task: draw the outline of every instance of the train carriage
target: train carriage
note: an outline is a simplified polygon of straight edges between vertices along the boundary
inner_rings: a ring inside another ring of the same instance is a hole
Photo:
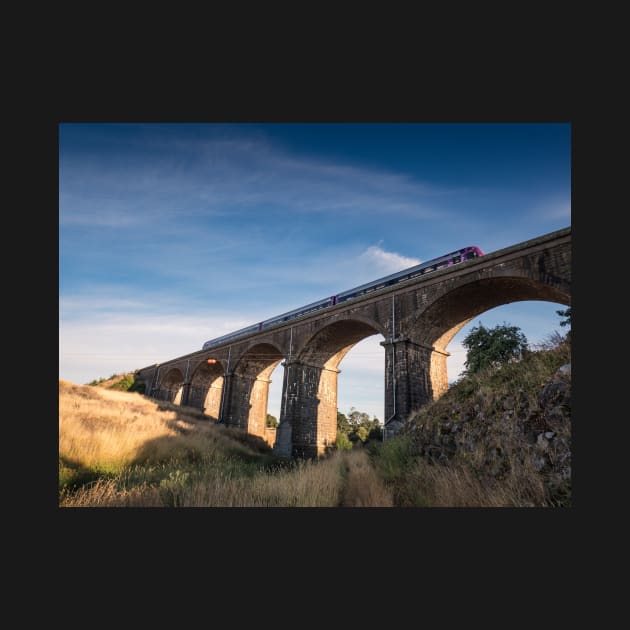
[[[203,344],[203,351],[229,341],[241,339],[262,330],[312,313],[362,296],[374,291],[450,266],[485,255],[479,247],[473,246],[468,246],[387,276],[321,300],[247,327],[240,330],[208,341]]]

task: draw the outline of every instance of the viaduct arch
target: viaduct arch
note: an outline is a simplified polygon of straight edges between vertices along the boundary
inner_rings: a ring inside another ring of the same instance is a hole
[[[571,231],[569,227],[498,251],[372,292],[365,296],[278,325],[240,340],[137,370],[136,379],[145,383],[147,395],[179,404],[202,408],[210,418],[264,437],[270,374],[281,361],[284,368],[281,414],[274,450],[280,456],[314,457],[325,453],[335,442],[339,364],[353,346],[368,336],[380,333],[385,351],[385,440],[395,434],[412,412],[441,395],[448,387],[446,364],[448,342],[470,319],[494,307],[522,300],[544,300],[569,306],[571,302]]]

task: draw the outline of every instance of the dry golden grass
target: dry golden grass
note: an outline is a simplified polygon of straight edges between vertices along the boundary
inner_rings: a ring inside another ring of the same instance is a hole
[[[224,428],[211,424],[192,409],[172,408],[161,409],[158,403],[145,398],[139,394],[71,384],[59,381],[59,456],[66,462],[88,468],[115,471],[138,461],[159,461],[192,453],[207,453],[221,446],[228,446],[234,450],[249,451],[246,446],[227,435]]]
[[[185,479],[164,479],[159,485],[143,484],[127,489],[122,478],[101,479],[72,493],[64,493],[60,503],[62,507],[335,507],[339,505],[343,484],[340,468],[341,462],[337,455],[319,462],[302,461],[292,470],[273,473],[262,472],[252,477],[237,476],[213,468],[193,483],[185,483]]]
[[[344,454],[344,458],[346,469],[346,487],[342,506],[347,507],[393,507],[392,495],[379,477],[370,461],[366,452],[362,449],[354,450]]]
[[[261,462],[270,457],[265,446],[243,432],[212,424],[195,410],[158,403],[138,394],[59,382],[59,453],[62,466],[80,467],[101,476],[76,490],[63,488],[59,504],[64,507],[255,507],[260,506],[331,507],[339,505],[343,488],[342,463],[338,455],[319,462],[301,461],[290,467],[279,465],[272,471],[263,469]]]
[[[343,486],[340,457],[336,455],[323,461],[299,461],[295,469],[269,474],[259,474],[252,478],[236,478],[223,475],[194,484],[183,492],[177,504],[183,506],[260,507],[335,507],[339,505]]]
[[[479,479],[474,472],[474,463],[483,455],[482,451],[469,453],[470,463],[451,462],[446,465],[431,465],[421,458],[410,458],[392,442],[383,446],[373,463],[364,448],[356,448],[349,452],[338,452],[325,459],[281,464],[264,452],[252,436],[208,422],[199,412],[150,400],[138,394],[59,382],[59,438],[60,462],[92,472],[92,482],[75,489],[68,485],[60,494],[60,507],[388,507],[395,505],[419,505],[441,507],[500,507],[544,504],[545,490],[540,476],[525,464],[511,460],[510,474],[499,482]]]
[[[486,478],[482,481],[476,477],[471,467],[460,464],[431,465],[422,460],[416,463],[406,482],[416,486],[416,490],[429,507],[525,507],[544,506],[546,501],[545,489],[541,476],[530,467],[514,462],[511,472],[501,480]]]
[[[560,506],[570,504],[570,481],[566,476],[569,470],[571,433],[570,408],[565,402],[555,408],[541,406],[543,388],[557,379],[557,369],[571,360],[571,346],[561,339],[557,345],[528,354],[522,361],[463,378],[438,400],[424,407],[412,416],[398,437],[383,446],[376,464],[394,494],[396,504],[432,507],[493,507]],[[538,445],[535,434],[551,430],[555,436],[552,446]],[[542,469],[540,462],[541,452],[549,462]],[[534,461],[538,461],[538,472],[534,466]]]
[[[61,490],[60,503],[62,507],[350,507],[391,506],[393,501],[372,466],[365,452],[339,453],[318,461],[298,461],[291,464],[276,463],[252,437],[235,430],[212,424],[197,411],[156,402],[137,394],[59,382],[59,442],[60,460],[67,466],[77,466],[92,473],[85,478],[92,481],[74,490],[71,484]],[[269,470],[269,458],[274,468]]]
[[[298,461],[293,469],[271,473],[262,471],[252,477],[237,476],[213,468],[192,484],[182,483],[177,479],[162,481],[159,486],[145,483],[129,489],[121,488],[121,479],[101,479],[71,494],[64,495],[60,503],[64,507],[316,507],[389,507],[393,505],[391,496],[376,474],[364,452],[348,453],[337,453],[326,459],[318,461]],[[344,467],[346,471],[347,482],[344,488]]]
[[[126,489],[120,489],[118,479],[100,479],[90,485],[82,487],[76,493],[63,493],[60,500],[60,507],[163,507],[165,504],[158,487],[145,483]]]

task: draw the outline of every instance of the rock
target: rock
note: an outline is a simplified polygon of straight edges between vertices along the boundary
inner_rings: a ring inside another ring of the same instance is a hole
[[[562,378],[569,380],[571,379],[571,363],[567,363],[562,366],[557,370],[556,375]]]
[[[567,399],[570,397],[570,386],[566,383],[562,381],[554,381],[543,387],[538,396],[539,404],[543,407],[548,407],[558,403]]]
[[[570,505],[571,487],[571,363],[549,373],[549,378],[536,387],[533,383],[526,389],[522,387],[514,388],[512,382],[505,388],[503,397],[477,395],[475,400],[455,401],[453,408],[441,408],[431,419],[424,418],[416,426],[416,452],[431,462],[446,464],[451,461],[458,465],[465,465],[492,485],[502,481],[507,474],[526,475],[534,474],[546,489],[544,503],[548,505]]]
[[[555,405],[550,411],[545,414],[547,421],[552,422],[561,422],[565,420],[568,415],[567,410],[567,406],[563,405]]]

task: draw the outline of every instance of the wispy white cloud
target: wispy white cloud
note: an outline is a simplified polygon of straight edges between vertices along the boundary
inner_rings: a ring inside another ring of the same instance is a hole
[[[186,315],[160,311],[161,303],[155,302],[151,310],[143,300],[110,299],[106,293],[100,296],[95,291],[88,297],[74,296],[60,301],[59,378],[79,383],[85,383],[95,379],[165,361],[200,349],[206,340],[236,330],[262,318],[259,313],[248,313],[247,322],[242,313],[216,312],[209,314],[197,312]],[[344,373],[340,388],[340,406],[359,405],[362,398],[356,395],[361,388],[371,390],[371,396],[378,398],[378,388],[382,386],[384,363],[380,336],[376,335],[360,343],[344,359],[342,367]],[[270,414],[280,396],[275,386],[270,393]],[[282,383],[282,367],[272,378]],[[365,409],[379,416],[382,401],[373,410]]]
[[[542,219],[551,220],[566,219],[569,221],[571,217],[571,200],[567,198],[563,198],[553,197],[554,198],[545,199],[539,202],[534,209],[534,214]]]
[[[157,256],[145,256],[137,251],[135,265],[163,276],[183,280],[202,288],[200,292],[210,300],[224,299],[225,293],[237,292],[244,298],[256,296],[265,318],[333,294],[417,264],[418,259],[386,250],[377,245],[368,246],[336,244],[324,245],[311,252],[303,252],[294,248],[288,251],[275,251],[272,256],[262,254],[252,264],[238,259],[238,252],[252,252],[257,245],[255,237],[233,235],[221,238],[204,248],[192,248],[183,241],[172,243]],[[178,300],[163,290],[155,293],[155,297],[176,306]]]
[[[59,341],[59,376],[63,379],[81,383],[116,372],[129,371],[199,350],[206,340],[252,323],[244,320],[242,313],[217,313],[209,316],[196,313],[191,315],[126,311],[122,309],[107,312],[96,310],[80,314],[76,313],[60,318]]]
[[[386,274],[391,273],[420,264],[420,260],[416,258],[404,256],[395,252],[389,252],[384,250],[378,245],[367,247],[367,250],[361,254],[360,261],[376,271]]]
[[[558,204],[550,206],[546,213],[549,218],[563,218],[570,219],[571,215],[571,204],[569,200],[564,202],[559,202]]]
[[[229,126],[214,129],[212,137],[184,140],[149,126],[146,134],[130,135],[123,144],[106,130],[103,154],[60,153],[60,223],[60,377],[79,383],[160,362],[198,350],[207,340],[419,263],[415,255],[429,258],[464,244],[477,244],[488,252],[546,231],[538,226],[566,225],[570,220],[570,200],[560,195],[543,198],[535,190],[506,195],[499,185],[471,185],[467,191],[457,184],[463,178],[454,170],[446,187],[423,180],[430,172],[392,170],[384,160],[382,167],[369,167],[341,157],[317,158],[307,148],[298,153],[252,129],[237,137]],[[351,405],[383,419],[384,350],[380,334],[359,343],[340,364],[339,409],[347,413]],[[451,383],[461,374],[466,354],[461,342],[463,331],[449,345],[448,371]],[[548,317],[514,319],[534,342],[535,330],[548,330]],[[282,366],[272,376],[270,412],[282,394]],[[498,221],[493,214],[498,207],[507,209]],[[110,284],[98,284],[109,276]],[[493,322],[484,314],[484,323]]]
[[[60,221],[62,225],[91,224],[95,226],[122,227],[160,217],[203,216],[214,213],[248,211],[252,205],[263,205],[271,209],[287,209],[302,213],[344,212],[366,214],[412,214],[417,217],[436,216],[435,198],[454,191],[434,188],[410,175],[341,163],[327,162],[289,153],[262,140],[218,140],[171,144],[179,149],[173,157],[162,157],[149,164],[107,164],[75,162],[68,158],[62,163],[60,185]],[[168,154],[166,141],[162,150]]]
[[[80,383],[168,360],[200,349],[206,340],[237,329],[288,309],[277,308],[272,314],[264,310],[243,312],[187,306],[187,313],[183,314],[174,295],[156,292],[132,293],[122,287],[111,285],[101,290],[93,289],[83,294],[74,294],[60,298],[59,378]],[[340,365],[338,408],[346,414],[352,406],[383,419],[384,348],[380,345],[382,335],[374,335],[359,343],[345,356]],[[464,368],[466,351],[461,342],[470,329],[481,321],[489,328],[507,320],[521,328],[532,345],[559,326],[555,310],[560,306],[547,303],[529,303],[525,313],[522,305],[512,304],[488,311],[465,326],[446,348],[451,355],[447,361],[449,383],[458,379]],[[269,398],[269,412],[277,415],[280,409],[283,369],[280,365],[273,375]],[[410,258],[399,256],[407,263]]]
[[[419,259],[388,251],[377,245],[365,247],[336,245],[323,248],[309,256],[290,255],[281,265],[277,260],[257,263],[248,273],[233,279],[234,285],[244,290],[264,287],[267,299],[264,309],[277,312],[269,312],[265,318],[354,287],[420,263]],[[290,286],[290,292],[284,289]]]

